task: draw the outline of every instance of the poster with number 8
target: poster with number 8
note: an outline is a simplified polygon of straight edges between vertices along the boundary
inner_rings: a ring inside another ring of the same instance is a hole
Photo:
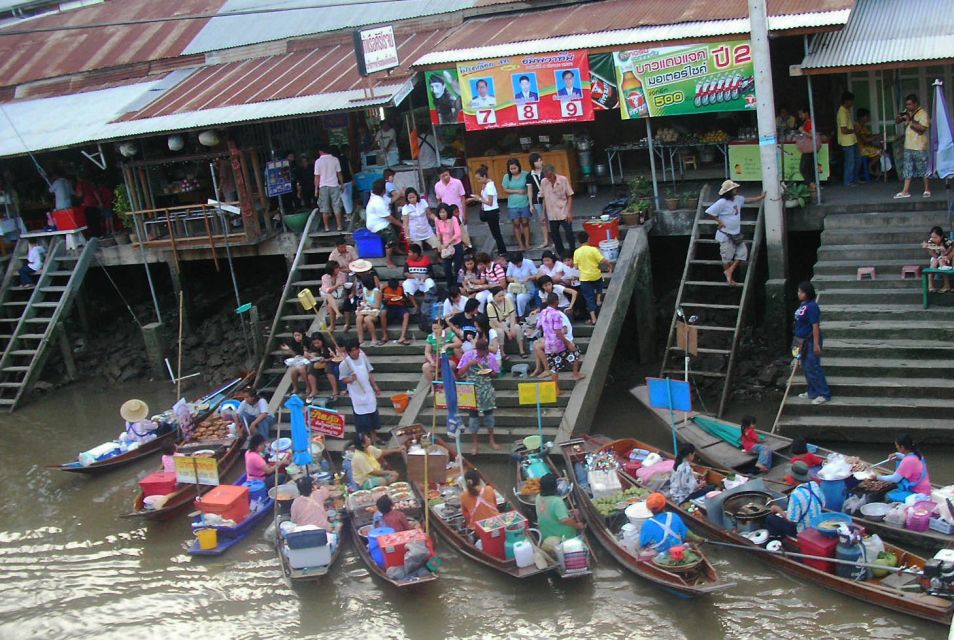
[[[571,121],[588,121],[594,119],[587,51],[572,51],[549,54],[529,55],[461,63],[457,65],[466,130],[479,130],[537,124],[548,124]]]

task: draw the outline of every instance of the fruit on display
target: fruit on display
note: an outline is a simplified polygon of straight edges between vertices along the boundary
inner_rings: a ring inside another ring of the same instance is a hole
[[[728,134],[721,130],[716,130],[714,131],[706,132],[701,139],[703,143],[714,143],[719,144],[728,142],[730,138]]]
[[[657,131],[655,137],[658,142],[664,144],[671,144],[677,142],[680,136],[678,132],[671,128],[664,127]]]
[[[609,515],[615,511],[621,510],[619,507],[620,503],[624,503],[629,504],[646,498],[650,494],[649,490],[641,487],[630,487],[622,492],[593,500],[593,503],[599,513],[604,517]]]
[[[536,478],[533,478],[526,480],[520,490],[520,494],[523,496],[530,496],[539,494],[540,490],[540,480]]]

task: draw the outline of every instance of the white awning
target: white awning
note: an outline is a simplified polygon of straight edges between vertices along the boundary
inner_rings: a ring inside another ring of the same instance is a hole
[[[817,35],[809,54],[804,58],[801,67],[804,72],[818,74],[897,66],[906,63],[954,61],[954,1],[946,0],[859,0],[844,30]]]

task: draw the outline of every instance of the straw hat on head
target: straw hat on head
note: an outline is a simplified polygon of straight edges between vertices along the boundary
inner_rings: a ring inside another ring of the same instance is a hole
[[[147,404],[141,400],[137,399],[130,399],[122,404],[120,411],[120,415],[125,421],[133,423],[144,420],[149,415],[149,408]]]
[[[370,261],[362,259],[353,261],[349,265],[349,270],[354,273],[363,273],[368,272],[372,269],[372,265]]]
[[[790,473],[793,479],[798,482],[808,482],[810,479],[808,465],[803,461],[797,461],[791,465]]]
[[[731,190],[739,188],[741,185],[730,180],[725,180],[722,184],[718,192],[720,196]]]

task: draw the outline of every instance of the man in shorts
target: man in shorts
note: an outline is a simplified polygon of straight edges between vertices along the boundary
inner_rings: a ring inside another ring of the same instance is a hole
[[[401,226],[403,222],[392,214],[390,205],[385,198],[386,191],[385,180],[379,179],[372,184],[371,193],[365,212],[367,229],[382,238],[386,248],[386,259],[388,268],[397,268],[393,260],[393,256],[396,251],[397,235],[392,225]]]
[[[719,242],[721,260],[726,280],[729,286],[737,286],[742,284],[734,280],[734,271],[748,259],[748,252],[741,226],[741,215],[742,207],[748,203],[755,203],[764,199],[765,194],[748,198],[737,194],[740,185],[730,180],[725,180],[722,184],[719,191],[720,199],[706,209],[706,214],[716,219],[719,226],[714,238]]]
[[[921,107],[915,94],[910,94],[905,99],[905,110],[897,116],[896,122],[905,125],[904,147],[902,173],[904,180],[903,190],[895,195],[894,199],[909,198],[912,179],[922,177],[924,184],[923,198],[931,197],[930,185],[928,175],[928,157],[930,145],[930,118],[926,110]]]
[[[338,232],[343,231],[343,223],[341,189],[343,183],[341,166],[339,160],[329,152],[329,147],[323,143],[319,148],[319,157],[315,163],[314,173],[315,195],[318,201],[318,205],[323,221],[325,233],[330,231],[329,225],[332,212],[334,212]]]
[[[597,319],[597,313],[601,304],[603,291],[603,275],[600,267],[605,267],[612,273],[612,263],[608,262],[598,248],[590,246],[588,235],[584,232],[578,232],[577,239],[580,245],[573,253],[573,261],[579,270],[580,276],[580,291],[584,299],[586,309],[589,315],[588,323],[595,326]]]

